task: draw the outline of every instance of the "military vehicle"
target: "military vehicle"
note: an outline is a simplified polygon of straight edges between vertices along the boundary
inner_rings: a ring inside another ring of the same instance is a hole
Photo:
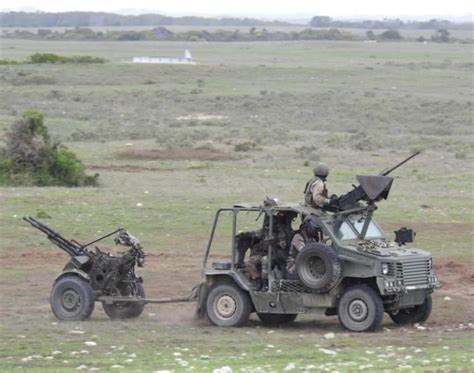
[[[337,315],[343,327],[354,332],[374,331],[379,327],[385,311],[396,324],[422,323],[428,319],[432,307],[431,294],[438,285],[431,253],[406,245],[413,241],[415,232],[405,227],[395,232],[395,241],[390,241],[373,218],[377,202],[388,197],[393,180],[388,174],[413,157],[416,153],[390,170],[376,176],[356,176],[360,184],[347,194],[331,199],[332,203],[326,210],[301,204],[281,203],[276,200],[267,199],[264,204],[241,204],[219,209],[216,214],[202,269],[206,280],[202,285],[198,302],[198,312],[201,316],[206,315],[212,324],[219,326],[241,326],[246,323],[251,313],[255,312],[262,322],[272,324],[291,323],[301,314],[324,312],[326,316]],[[290,244],[284,225],[293,220],[303,221],[306,215],[314,215],[319,223],[319,242],[308,243],[299,253],[296,259],[297,280],[288,278],[284,259]],[[221,218],[229,213],[232,218],[232,237],[229,242],[231,256],[229,261],[210,261],[215,233]],[[247,251],[263,241],[268,252],[261,260],[262,279],[253,282],[245,265],[245,256]],[[249,214],[264,216],[262,229],[256,233],[251,231],[239,232],[239,220]]]
[[[83,245],[74,240],[68,240],[30,216],[23,219],[47,235],[48,239],[70,255],[71,259],[54,283],[50,300],[53,313],[61,320],[85,320],[92,314],[95,302],[101,302],[107,315],[112,318],[124,318],[139,317],[147,303],[176,303],[197,301],[197,316],[208,318],[211,323],[218,326],[244,326],[254,311],[263,323],[280,324],[292,322],[301,314],[322,313],[328,316],[337,315],[343,327],[354,332],[374,331],[379,327],[385,311],[396,324],[422,323],[428,319],[432,309],[431,294],[438,285],[431,253],[406,245],[414,241],[415,232],[405,227],[395,231],[395,241],[390,241],[373,218],[377,202],[388,198],[393,180],[388,174],[419,153],[415,153],[391,169],[376,176],[356,176],[359,183],[353,190],[339,197],[332,197],[329,205],[322,209],[296,203],[284,203],[268,198],[261,204],[239,204],[216,211],[202,266],[204,281],[193,288],[190,295],[182,297],[154,299],[146,298],[142,278],[135,275],[135,265],[143,266],[145,259],[143,248],[138,240],[123,228]],[[309,215],[314,216],[318,224],[318,241],[307,243],[296,257],[296,278],[287,274],[286,265],[291,238],[298,227],[292,227]],[[90,246],[115,234],[115,243],[130,248],[123,256],[114,256],[99,249],[91,250]],[[261,276],[258,280],[252,279],[246,264],[249,260],[247,255],[258,244],[264,253],[259,263]],[[230,218],[231,233],[226,243],[216,232],[221,225],[227,231],[230,222],[220,222],[225,217]],[[211,260],[215,252],[219,258],[229,252],[227,260]],[[247,230],[249,221],[259,225],[256,230]],[[245,229],[239,232],[242,222]]]

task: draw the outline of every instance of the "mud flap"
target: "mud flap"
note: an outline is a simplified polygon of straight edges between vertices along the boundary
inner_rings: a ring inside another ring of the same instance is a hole
[[[203,282],[196,287],[197,305],[196,303],[195,317],[198,319],[203,319],[206,315],[206,302],[209,289],[207,283]]]

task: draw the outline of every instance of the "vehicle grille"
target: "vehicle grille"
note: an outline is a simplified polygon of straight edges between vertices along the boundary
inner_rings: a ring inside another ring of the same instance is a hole
[[[312,291],[304,286],[300,281],[296,280],[278,280],[272,282],[271,291],[274,292],[278,292],[299,293],[311,293]]]
[[[396,275],[397,279],[402,281],[404,286],[408,286],[427,285],[430,272],[430,267],[429,260],[418,260],[413,262],[396,263]]]

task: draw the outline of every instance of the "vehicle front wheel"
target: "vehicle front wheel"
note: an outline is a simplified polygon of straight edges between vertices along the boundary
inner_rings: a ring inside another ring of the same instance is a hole
[[[135,318],[141,315],[144,309],[145,304],[140,302],[116,302],[108,304],[102,301],[102,306],[105,312],[109,318],[114,319],[120,319]],[[145,298],[145,292],[142,283],[138,282],[132,283],[121,283],[119,287],[120,296],[127,296]]]
[[[218,284],[211,289],[208,294],[206,304],[206,314],[211,323],[217,326],[228,327],[240,327],[247,323],[251,312],[251,302],[248,294],[233,284]]]
[[[298,315],[296,314],[279,314],[261,313],[257,313],[258,318],[260,319],[263,324],[270,325],[276,325],[287,324],[292,322],[295,321]]]
[[[66,275],[55,282],[53,286],[50,298],[50,302],[53,313],[59,319],[65,321],[77,321],[84,320],[90,317],[94,309],[95,299],[92,288],[86,280],[74,275]]]
[[[426,299],[422,304],[412,307],[388,312],[390,317],[396,324],[401,325],[405,325],[419,323],[424,323],[429,317],[431,313],[432,307],[432,302],[431,295],[427,295]]]
[[[384,310],[383,303],[379,295],[371,288],[367,285],[364,284],[360,285],[356,285],[349,288],[344,292],[339,302],[337,310],[340,323],[347,329],[356,332],[375,331],[379,326],[383,318]]]

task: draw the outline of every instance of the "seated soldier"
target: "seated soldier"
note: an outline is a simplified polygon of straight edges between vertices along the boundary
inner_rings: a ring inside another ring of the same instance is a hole
[[[250,255],[245,265],[251,279],[256,282],[256,288],[259,289],[263,288],[262,270],[268,268],[262,268],[262,263],[265,262],[271,242],[269,239],[269,219],[266,215],[264,222],[263,228],[251,233],[251,236],[254,237],[250,251]],[[273,218],[273,240],[275,250],[273,254],[272,266],[282,263],[284,268],[289,249],[289,245],[293,232],[291,226],[291,222],[297,213],[282,211],[278,211]]]
[[[296,259],[299,252],[304,248],[307,243],[312,242],[320,242],[320,234],[321,230],[316,219],[315,215],[307,215],[304,219],[299,229],[294,236],[291,242],[289,255],[287,261],[287,271],[289,279],[297,279],[296,268]]]

